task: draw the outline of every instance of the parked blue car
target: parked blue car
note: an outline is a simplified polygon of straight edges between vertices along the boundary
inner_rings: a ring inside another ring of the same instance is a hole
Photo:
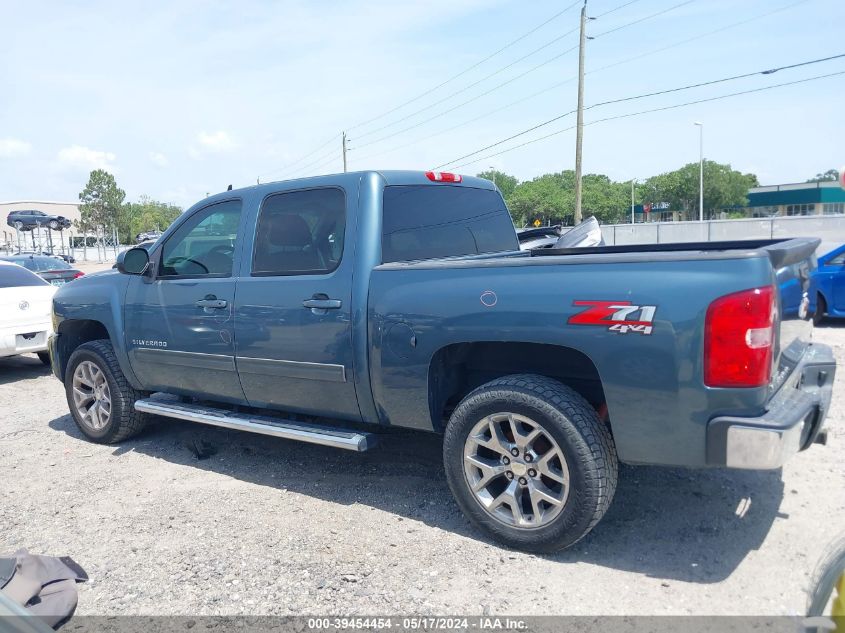
[[[810,309],[815,316],[816,324],[824,317],[845,318],[845,243],[837,248],[820,257],[818,261],[818,267],[811,277],[810,294]]]

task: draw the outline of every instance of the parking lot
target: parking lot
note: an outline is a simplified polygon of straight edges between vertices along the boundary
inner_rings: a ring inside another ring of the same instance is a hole
[[[0,505],[3,514],[0,552],[24,547],[35,553],[71,556],[89,572],[92,581],[80,586],[79,614],[374,614],[378,613],[609,614],[796,614],[804,610],[808,577],[823,549],[845,525],[845,466],[841,454],[845,435],[845,375],[837,376],[828,447],[816,446],[792,459],[782,472],[704,471],[622,466],[616,498],[606,517],[586,539],[559,555],[543,557],[509,551],[481,539],[458,510],[445,484],[437,437],[405,433],[387,435],[378,449],[361,454],[160,419],[140,437],[112,447],[85,442],[68,414],[63,388],[33,356],[0,360]],[[834,347],[841,368],[845,362],[845,327],[830,323],[816,330],[817,339]]]

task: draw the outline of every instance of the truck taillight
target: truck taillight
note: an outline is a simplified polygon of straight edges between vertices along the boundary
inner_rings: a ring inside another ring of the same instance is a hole
[[[462,182],[462,176],[458,174],[442,172],[427,171],[426,176],[429,180],[437,182],[449,182],[458,183]]]
[[[774,316],[775,300],[773,287],[767,286],[743,291],[721,297],[711,303],[706,313],[704,344],[704,384],[710,387],[762,387],[770,381],[773,350],[775,320]]]

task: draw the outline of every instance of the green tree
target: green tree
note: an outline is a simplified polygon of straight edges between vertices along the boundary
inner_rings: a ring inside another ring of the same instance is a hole
[[[518,226],[530,225],[537,219],[544,225],[548,223],[554,224],[566,222],[567,217],[571,217],[574,198],[562,183],[559,174],[546,174],[529,181],[523,182],[517,186],[507,201],[514,223]]]
[[[78,230],[84,232],[91,232],[98,229],[107,230],[119,227],[123,202],[125,198],[125,192],[117,186],[115,179],[111,174],[101,169],[91,171],[88,182],[83,191],[79,194],[81,219],[75,224]]]
[[[182,208],[168,203],[157,201],[147,196],[141,196],[137,203],[125,203],[121,208],[120,235],[121,243],[130,244],[135,241],[135,236],[140,233],[155,230],[164,231],[182,212]]]
[[[542,223],[571,225],[574,219],[575,189],[575,175],[573,170],[567,170],[562,172],[544,175],[518,185],[508,200],[510,210],[516,224],[522,226],[538,220]],[[611,223],[623,221],[630,209],[630,182],[613,182],[608,176],[601,174],[587,174],[582,177],[582,211],[584,219],[594,215],[601,223]]]
[[[837,181],[839,177],[839,172],[835,169],[830,169],[825,172],[821,173],[817,173],[815,177],[807,180],[808,183],[813,182],[818,182]]]
[[[478,177],[487,179],[493,181],[497,186],[506,200],[507,201],[519,183],[519,180],[515,177],[500,171],[491,169],[477,174]]]
[[[689,219],[697,219],[699,208],[699,163],[690,163],[677,170],[649,178],[640,189],[645,201],[653,203],[668,202],[671,209],[683,211]],[[722,164],[711,161],[704,161],[704,211],[746,205],[748,189],[760,185],[755,174],[744,174],[731,168],[730,164]]]

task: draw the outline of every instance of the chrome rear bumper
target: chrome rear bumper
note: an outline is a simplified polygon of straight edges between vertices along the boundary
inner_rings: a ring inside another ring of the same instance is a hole
[[[817,438],[824,437],[822,429],[831,401],[836,364],[830,347],[815,343],[810,345],[789,380],[772,396],[763,415],[752,418],[733,416],[718,416],[709,422],[707,430],[707,460],[709,464],[744,469],[776,469],[783,465],[790,456],[809,447]]]

